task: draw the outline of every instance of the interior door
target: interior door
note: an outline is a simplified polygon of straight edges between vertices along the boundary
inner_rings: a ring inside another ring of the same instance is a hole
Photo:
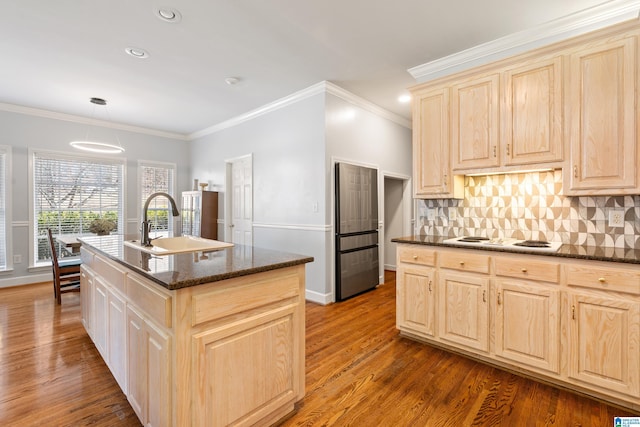
[[[228,162],[229,176],[229,181],[227,194],[229,195],[228,205],[230,208],[230,216],[231,220],[228,225],[228,233],[225,240],[230,239],[232,243],[236,244],[252,246],[252,201],[253,197],[252,190],[252,156],[246,156]]]

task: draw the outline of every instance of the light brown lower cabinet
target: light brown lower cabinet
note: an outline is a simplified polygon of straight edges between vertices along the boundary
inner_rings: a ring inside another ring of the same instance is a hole
[[[305,266],[298,265],[236,278],[170,291],[84,247],[81,251],[83,260],[81,280],[82,322],[141,422],[144,426],[248,426],[273,424],[294,410],[294,404],[304,396],[304,340]]]
[[[397,292],[397,327],[402,335],[432,344],[501,367],[565,387],[635,410],[640,410],[640,265],[523,254],[405,244],[398,245]]]

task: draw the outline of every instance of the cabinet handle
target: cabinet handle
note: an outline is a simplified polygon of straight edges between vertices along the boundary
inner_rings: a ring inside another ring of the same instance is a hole
[[[507,156],[510,156],[510,144],[507,144],[506,147],[506,152]]]
[[[607,280],[603,277],[601,277],[597,280],[601,283],[605,283],[606,281]]]
[[[446,187],[448,184],[448,175],[445,173],[443,176],[443,185]]]
[[[431,294],[432,290],[432,282],[430,279],[428,286],[428,290]]]
[[[465,262],[464,261],[460,261],[459,264],[461,267],[464,267]]]
[[[527,273],[527,268],[522,268],[521,271],[523,273]]]
[[[497,294],[497,301],[498,305],[501,305],[501,294],[499,291]]]
[[[486,302],[486,291],[483,290],[483,292],[482,296],[483,302]]]
[[[493,147],[493,156],[494,158],[497,157],[497,150],[495,144]]]
[[[578,178],[578,174],[577,165],[574,165],[573,170],[573,172],[574,178]]]
[[[417,260],[418,258],[418,256],[417,255],[413,255],[413,260]]]
[[[571,309],[572,311],[572,319],[575,320],[575,305],[572,305]]]

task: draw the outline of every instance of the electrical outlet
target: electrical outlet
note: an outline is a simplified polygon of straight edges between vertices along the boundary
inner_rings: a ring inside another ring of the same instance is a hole
[[[608,225],[611,227],[623,227],[624,225],[624,211],[622,210],[611,210],[609,212]]]
[[[427,209],[427,219],[430,221],[435,221],[435,209],[431,208],[433,209]]]
[[[449,220],[456,220],[457,216],[457,212],[455,209],[451,208],[448,210],[448,214]]]
[[[19,255],[13,255],[13,262],[14,264],[18,264],[22,263],[22,255],[17,254]]]

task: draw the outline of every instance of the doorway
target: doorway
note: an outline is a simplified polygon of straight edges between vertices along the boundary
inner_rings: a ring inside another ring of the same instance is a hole
[[[384,173],[384,195],[383,200],[384,220],[384,230],[383,247],[381,251],[383,268],[385,270],[395,271],[397,263],[396,256],[396,244],[390,239],[406,236],[411,234],[411,217],[412,211],[411,206],[412,200],[410,192],[410,178],[406,176],[390,175]]]
[[[251,246],[253,245],[252,223],[253,219],[252,210],[252,202],[253,198],[252,187],[252,154],[233,159],[226,160],[226,181],[225,204],[225,241],[240,245]]]

